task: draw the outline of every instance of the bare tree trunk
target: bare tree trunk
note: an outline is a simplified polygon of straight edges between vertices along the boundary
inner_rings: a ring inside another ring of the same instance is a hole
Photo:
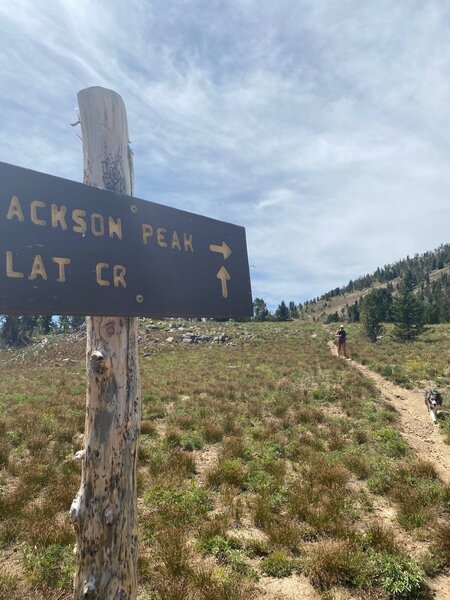
[[[137,524],[136,479],[137,453],[141,406],[137,343],[137,319],[126,317],[88,317],[87,322],[87,404],[81,486],[71,508],[70,515],[76,531],[77,541],[76,549],[77,569],[74,584],[74,600],[88,599],[107,600],[132,600],[136,598],[137,576]],[[125,108],[121,97],[114,92],[100,87],[94,87],[79,91],[78,100],[83,142],[84,168],[84,183],[132,195],[133,173],[131,153],[128,143],[128,132]]]

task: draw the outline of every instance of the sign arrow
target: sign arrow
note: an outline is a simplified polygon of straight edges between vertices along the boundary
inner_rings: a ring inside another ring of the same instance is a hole
[[[223,241],[221,246],[212,244],[208,248],[213,252],[221,253],[223,256],[225,260],[230,256],[232,252],[228,245],[224,242]]]
[[[222,292],[222,296],[225,298],[229,297],[228,296],[227,281],[231,279],[231,278],[227,270],[223,265],[217,274],[217,278],[221,280]]]

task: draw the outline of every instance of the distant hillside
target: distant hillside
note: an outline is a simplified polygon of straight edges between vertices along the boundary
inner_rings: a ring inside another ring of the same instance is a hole
[[[376,269],[374,273],[365,275],[351,281],[346,285],[332,290],[315,299],[305,302],[301,309],[300,317],[306,320],[346,320],[353,321],[358,320],[359,305],[362,298],[374,288],[387,288],[394,293],[401,278],[408,275],[412,278],[417,295],[424,305],[426,321],[430,323],[450,322],[450,244],[444,244],[435,250],[403,259]]]

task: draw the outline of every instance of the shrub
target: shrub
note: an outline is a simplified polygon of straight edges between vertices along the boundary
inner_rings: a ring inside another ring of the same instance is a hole
[[[253,517],[255,525],[263,529],[267,528],[272,522],[275,517],[275,512],[273,507],[271,504],[269,499],[265,493],[256,495],[253,504]]]
[[[397,554],[391,554],[384,552],[378,555],[375,560],[375,575],[384,591],[388,594],[390,598],[401,599],[411,599],[420,597],[424,582],[424,576],[417,563],[413,560]]]
[[[441,522],[436,525],[433,532],[433,546],[436,550],[442,557],[444,562],[448,566],[450,566],[450,524],[447,520],[447,522]]]
[[[235,486],[239,488],[243,487],[246,477],[245,469],[240,460],[237,459],[233,460],[225,460],[219,463],[217,467],[208,472],[207,477],[208,484],[214,487],[217,487],[224,483]]]
[[[364,455],[359,453],[354,452],[347,454],[344,458],[344,463],[350,470],[353,473],[360,479],[366,479],[369,475],[370,471],[370,467],[367,459]]]
[[[376,431],[376,436],[382,444],[387,455],[394,458],[403,457],[408,453],[408,446],[397,430],[390,427],[386,427]]]
[[[215,443],[220,442],[223,438],[223,433],[224,435],[223,429],[221,425],[212,420],[205,420],[202,424],[203,435],[207,443]]]
[[[286,553],[281,550],[277,550],[261,560],[261,569],[263,573],[269,576],[279,578],[290,576],[294,570],[298,566],[298,562],[288,556]]]
[[[392,376],[393,372],[393,371],[392,367],[388,366],[384,366],[379,369],[379,373],[384,377],[388,377]]]
[[[240,546],[238,540],[225,537],[220,535],[209,538],[203,546],[204,551],[211,554],[217,558],[219,562],[225,564],[236,574],[254,577],[255,574],[252,568],[246,563],[242,554],[239,550]]]
[[[141,434],[146,435],[155,436],[156,434],[157,429],[156,428],[156,424],[151,420],[142,420],[141,425]]]
[[[206,548],[209,541],[212,538],[220,536],[225,537],[227,531],[229,526],[229,520],[227,516],[223,514],[218,514],[220,515],[215,515],[212,519],[204,521],[199,527],[198,532],[199,540],[199,544],[201,548]]]
[[[200,434],[192,432],[187,433],[182,433],[180,441],[180,445],[184,450],[188,451],[199,450],[203,448],[204,444],[203,440]]]
[[[362,579],[364,574],[364,559],[362,554],[358,551],[347,541],[326,540],[315,543],[310,549],[304,562],[304,566],[307,574],[310,578],[312,584],[320,589],[327,589],[335,585],[344,584],[349,584],[358,585]]]
[[[0,597],[4,598],[8,598],[8,600],[22,600],[22,595],[18,589],[18,582],[16,577],[11,575],[5,574],[0,574]]]
[[[372,472],[367,482],[369,490],[374,493],[381,495],[384,495],[389,492],[393,483],[394,472],[391,464],[386,461],[378,460],[372,465]]]
[[[169,523],[186,524],[192,523],[207,513],[211,508],[211,502],[206,490],[198,487],[192,481],[191,485],[183,487],[153,487],[145,496],[146,503],[156,509],[160,517],[165,521]]]
[[[51,545],[43,548],[39,548],[28,546],[24,546],[22,556],[22,560],[26,571],[32,582],[40,587],[44,586],[61,589],[70,589],[75,568],[73,552],[71,547],[56,545]]]
[[[384,551],[388,552],[392,554],[398,551],[398,547],[395,538],[393,530],[384,526],[376,521],[370,524],[364,536],[364,543],[369,547],[379,552]]]
[[[0,464],[0,468],[8,466],[8,462],[10,450],[8,442],[5,435],[5,437],[0,437]],[[0,436],[1,436],[1,430],[0,432]]]

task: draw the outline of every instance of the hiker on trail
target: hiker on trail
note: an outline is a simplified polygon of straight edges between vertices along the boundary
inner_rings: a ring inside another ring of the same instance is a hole
[[[338,356],[342,356],[343,355],[346,359],[347,358],[346,347],[346,332],[343,325],[341,325],[335,335],[337,339],[338,351]]]

